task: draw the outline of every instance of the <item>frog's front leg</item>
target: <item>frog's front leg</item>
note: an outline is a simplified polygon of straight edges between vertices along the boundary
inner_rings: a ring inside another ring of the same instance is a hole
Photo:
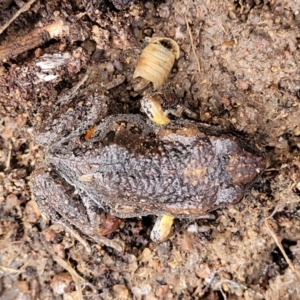
[[[40,124],[36,124],[34,131],[34,139],[39,145],[48,147],[49,151],[53,152],[65,145],[72,139],[84,134],[99,121],[107,115],[109,97],[102,91],[92,90],[92,86],[88,88],[81,90],[76,94],[71,94],[67,100],[61,101],[64,96],[61,97],[51,104],[51,100],[47,106],[43,106],[41,110],[38,113],[36,120],[40,120]]]
[[[86,235],[97,243],[102,244],[115,249],[120,252],[124,248],[117,242],[109,239],[101,235],[101,223],[103,224],[105,218],[105,214],[94,210],[93,207],[94,203],[82,194],[81,197],[73,192],[75,190],[60,178],[55,178],[49,173],[42,169],[37,169],[32,176],[32,190],[35,198],[42,212],[53,221],[64,227],[78,240],[83,244],[88,252],[91,252],[89,244],[80,233],[81,232]]]

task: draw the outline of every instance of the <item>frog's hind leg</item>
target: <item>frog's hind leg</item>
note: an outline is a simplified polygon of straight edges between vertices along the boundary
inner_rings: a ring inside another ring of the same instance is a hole
[[[123,247],[118,242],[109,239],[96,233],[97,227],[96,230],[89,219],[89,215],[85,206],[85,202],[81,200],[79,196],[75,194],[73,188],[65,183],[62,179],[52,177],[50,174],[42,169],[37,169],[32,176],[32,192],[41,210],[46,216],[66,229],[78,240],[83,244],[87,252],[92,252],[89,244],[81,234],[81,232],[86,235],[97,243],[106,245],[107,246],[113,248],[118,251],[122,251]]]

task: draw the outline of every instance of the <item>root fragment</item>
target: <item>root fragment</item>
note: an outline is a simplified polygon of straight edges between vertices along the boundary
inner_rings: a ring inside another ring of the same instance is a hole
[[[37,47],[54,38],[60,39],[70,35],[70,33],[74,28],[69,24],[62,19],[58,19],[53,23],[43,27],[34,30],[17,40],[13,42],[4,44],[0,47],[0,61],[5,62],[14,57],[24,52]],[[80,39],[80,37],[77,38]]]
[[[300,280],[300,273],[295,267],[291,261],[288,257],[283,247],[275,233],[271,228],[268,222],[268,220],[272,215],[271,216],[265,219],[265,225],[268,232],[274,240],[276,244],[280,250],[286,261],[288,265],[292,270],[298,277]]]
[[[1,28],[0,26],[0,34],[2,34],[10,25],[14,20],[18,18],[20,14],[27,11],[36,0],[30,0],[30,1],[22,6],[11,19],[6,22]]]

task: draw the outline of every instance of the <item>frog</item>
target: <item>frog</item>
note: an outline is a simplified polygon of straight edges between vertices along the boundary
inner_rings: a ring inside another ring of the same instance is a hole
[[[42,110],[40,114],[40,125],[34,129],[34,141],[44,147],[44,160],[31,175],[32,193],[40,209],[48,218],[64,227],[86,247],[87,251],[91,251],[88,240],[111,247],[118,251],[125,250],[122,242],[105,237],[101,232],[106,212],[116,218],[126,219],[151,215],[159,217],[166,216],[182,219],[197,219],[207,212],[239,202],[249,187],[266,167],[265,159],[245,143],[232,134],[192,120],[179,119],[159,125],[149,121],[143,113],[109,113],[112,100],[107,92],[93,86],[81,90],[77,85],[70,92]]]

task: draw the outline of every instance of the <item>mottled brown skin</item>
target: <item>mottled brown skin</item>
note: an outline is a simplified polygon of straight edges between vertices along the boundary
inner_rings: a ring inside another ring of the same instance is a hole
[[[51,171],[42,168],[35,171],[32,177],[32,190],[36,200],[42,210],[52,219],[72,230],[76,228],[96,241],[102,219],[103,210],[121,218],[150,215],[171,215],[176,217],[197,218],[206,212],[222,206],[238,202],[244,194],[247,187],[265,166],[261,158],[245,150],[240,142],[236,137],[226,134],[204,132],[200,124],[193,122],[178,121],[163,127],[147,124],[140,115],[120,115],[107,117],[97,128],[92,138],[86,141],[82,136],[87,127],[82,125],[75,135],[71,125],[74,112],[65,112],[65,120],[55,126],[46,125],[36,133],[36,140],[45,144],[48,139],[48,148],[45,158],[46,165]],[[65,136],[56,142],[48,137],[59,136],[63,132]],[[82,112],[82,119],[87,118],[88,112]],[[89,118],[89,123],[93,122],[93,118]],[[49,134],[49,130],[56,132]]]

